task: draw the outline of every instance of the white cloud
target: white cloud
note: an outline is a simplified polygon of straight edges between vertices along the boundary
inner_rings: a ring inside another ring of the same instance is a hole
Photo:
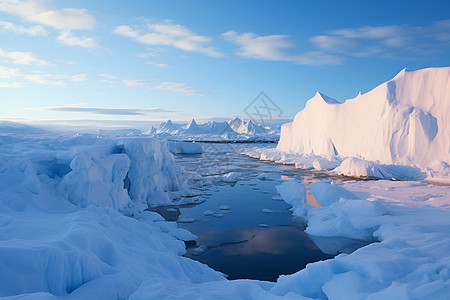
[[[243,57],[253,58],[266,60],[283,61],[288,61],[292,60],[292,56],[288,51],[295,48],[295,44],[287,40],[287,35],[279,35],[259,36],[253,33],[245,33],[239,34],[234,31],[229,31],[222,34],[222,37],[232,42],[240,47],[236,54]]]
[[[76,74],[78,75],[73,75],[71,78],[72,81],[77,82],[83,82],[88,80],[88,76],[85,74]]]
[[[113,80],[116,79],[116,76],[110,74],[104,73],[100,73],[102,74],[98,74],[98,75],[107,79]]]
[[[288,36],[284,35],[279,35],[259,36],[253,33],[244,33],[240,34],[233,31],[229,31],[222,34],[221,36],[239,46],[239,48],[236,54],[243,57],[274,61],[288,61],[303,65],[321,65],[338,64],[342,62],[343,60],[337,56],[328,54],[321,51],[312,51],[300,54],[295,53],[296,45],[292,42],[288,40]]]
[[[162,82],[162,83],[154,87],[156,89],[170,91],[182,93],[192,96],[204,96],[204,95],[191,86],[185,83],[171,82]]]
[[[4,21],[0,21],[0,31],[5,32],[11,32],[16,34],[34,36],[40,35],[45,36],[47,35],[47,31],[41,26],[36,26],[26,27],[12,23]]]
[[[14,0],[5,0],[0,3],[0,11],[23,18],[24,20],[32,22],[62,30],[70,30],[91,29],[95,27],[96,23],[95,19],[86,9],[72,8],[64,8],[60,10],[50,10],[47,6],[48,1],[30,0],[26,1]]]
[[[96,42],[95,38],[82,36],[83,37],[78,37],[73,34],[72,32],[68,31],[62,31],[58,37],[58,41],[63,44],[71,46],[78,46],[86,48],[97,48],[98,46],[97,42]]]
[[[149,23],[143,28],[134,28],[124,25],[118,26],[112,31],[114,33],[131,38],[141,43],[151,45],[171,46],[185,51],[202,53],[212,57],[220,57],[224,55],[218,52],[212,47],[210,47],[211,40],[209,37],[198,35],[182,25],[167,23],[168,24]]]
[[[361,57],[377,56],[384,57],[418,57],[426,53],[430,54],[448,51],[450,38],[450,20],[442,20],[423,27],[419,27],[407,25],[366,26],[355,28],[346,28],[327,31],[325,35],[315,36],[310,40],[316,47],[328,52],[340,53],[342,55]]]
[[[16,68],[9,68],[4,66],[0,66],[0,79],[7,79],[15,77],[19,77],[21,76],[20,69]]]
[[[348,38],[352,38],[375,39],[380,39],[385,38],[402,35],[407,32],[407,28],[403,26],[394,26],[380,26],[374,27],[370,26],[366,26],[358,28],[347,28],[335,30],[332,30],[328,32],[331,35],[340,36]]]
[[[128,86],[140,86],[144,85],[144,80],[123,80],[124,83]]]
[[[9,52],[4,50],[0,48],[0,57],[1,57],[5,58],[13,63],[23,65],[34,65],[41,66],[50,65],[49,63],[43,60],[36,57],[36,55],[31,52],[27,52],[13,51]]]
[[[45,11],[44,5],[44,1],[38,1],[28,0],[24,1],[16,0],[5,0],[0,3],[0,10],[9,14],[24,17],[41,13],[41,12]]]
[[[0,87],[5,87],[20,88],[24,86],[24,84],[19,82],[0,82]]]
[[[146,64],[147,64],[158,67],[159,68],[163,68],[168,67],[168,65],[163,63],[160,63],[152,61],[147,61]]]
[[[28,16],[28,20],[29,19],[36,22],[46,26],[53,27],[57,29],[66,30],[82,30],[91,29],[95,28],[96,22],[95,18],[91,15],[90,15],[86,9],[69,8],[65,8],[58,11],[46,11],[39,14],[35,15]]]
[[[317,46],[318,48],[327,49],[334,49],[339,48],[344,49],[348,49],[355,46],[355,42],[347,38],[339,36],[335,36],[319,35],[321,36],[316,36],[312,38],[311,37],[311,42]]]
[[[57,106],[55,107],[40,107],[28,108],[31,109],[36,110],[53,111],[60,112],[83,113],[87,113],[105,115],[123,115],[127,116],[132,115],[144,115],[152,113],[162,113],[173,112],[172,110],[168,110],[159,108],[109,108],[93,107],[71,106]]]
[[[31,75],[27,75],[23,76],[24,79],[29,81],[41,84],[48,85],[63,86],[65,85],[64,81],[61,80],[57,80],[53,75],[49,74],[35,74]]]

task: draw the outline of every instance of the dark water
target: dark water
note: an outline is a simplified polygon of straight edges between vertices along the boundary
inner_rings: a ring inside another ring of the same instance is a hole
[[[264,162],[238,154],[246,145],[213,145],[203,144],[204,153],[195,155],[176,155],[177,163],[182,166],[189,172],[197,172],[208,184],[200,189],[202,204],[173,207],[161,207],[156,210],[168,220],[173,221],[178,220],[179,227],[187,229],[199,237],[196,242],[188,244],[186,256],[204,263],[217,270],[227,274],[229,279],[245,278],[275,281],[282,274],[291,274],[303,268],[309,263],[331,258],[342,249],[350,252],[360,246],[357,241],[317,239],[321,248],[304,232],[305,225],[302,221],[292,216],[289,205],[282,201],[277,194],[276,187],[285,180],[296,179],[308,184],[324,178],[330,178],[330,173],[300,170],[269,162]],[[238,180],[233,181],[226,179],[222,181],[220,175],[234,173]],[[308,201],[314,205],[315,198],[308,192]],[[263,145],[268,148],[275,145]],[[342,178],[333,177],[334,181]]]

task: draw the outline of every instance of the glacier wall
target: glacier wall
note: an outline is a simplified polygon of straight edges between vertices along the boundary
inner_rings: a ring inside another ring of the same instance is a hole
[[[403,70],[391,80],[380,85],[367,93],[341,103],[318,92],[295,117],[294,121],[282,126],[278,150],[289,153],[321,155],[329,158],[338,157],[355,157],[387,164],[414,165],[424,169],[440,170],[449,166],[450,158],[450,67],[431,68],[414,71]]]

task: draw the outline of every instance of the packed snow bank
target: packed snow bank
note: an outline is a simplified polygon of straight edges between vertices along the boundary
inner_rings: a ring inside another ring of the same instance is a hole
[[[450,161],[450,122],[450,67],[424,69],[416,71],[403,70],[391,80],[382,84],[371,91],[340,103],[322,94],[318,93],[307,102],[305,109],[297,114],[293,122],[282,126],[280,139],[277,149],[283,152],[305,155],[312,154],[327,157],[356,157],[371,161],[377,161],[381,164],[412,165],[419,167],[429,176],[447,177],[450,173],[449,165]]]
[[[164,142],[149,138],[126,138],[116,139],[94,138],[89,136],[70,138],[28,138],[0,137],[0,148],[3,154],[0,160],[0,176],[3,182],[10,184],[14,191],[19,194],[15,194],[1,202],[0,206],[6,204],[24,209],[39,206],[39,202],[26,198],[20,198],[20,190],[28,190],[37,195],[46,192],[45,185],[52,185],[58,194],[77,206],[84,207],[91,205],[114,208],[129,214],[144,209],[149,205],[172,204],[172,200],[169,196],[169,192],[177,191],[182,194],[187,192],[180,178],[180,170],[176,165]],[[44,204],[40,209],[46,209]]]
[[[202,153],[202,147],[199,143],[191,142],[168,141],[167,144],[168,142],[169,151],[173,154],[198,154]]]
[[[180,233],[176,224],[163,221],[151,221],[143,217],[143,221],[124,216],[112,209],[91,207],[71,213],[52,214],[36,211],[30,212],[0,213],[0,221],[2,225],[2,237],[0,241],[0,296],[7,296],[44,291],[60,297],[67,295],[76,299],[123,299],[129,296],[143,280],[156,277],[165,280],[177,279],[177,281],[190,283],[214,280],[224,280],[222,276],[205,265],[181,256],[185,251],[184,243],[177,238]]]
[[[176,222],[167,222],[157,213],[142,210],[157,203],[172,203],[167,193],[177,189],[177,179],[180,172],[165,144],[150,138],[106,139],[87,137],[66,138],[62,137],[43,138],[2,136],[0,140],[0,238],[0,297],[14,296],[18,299],[62,299],[125,299],[138,288],[141,282],[150,278],[181,282],[192,283],[224,280],[223,275],[198,262],[182,257],[185,252],[185,241],[197,239],[195,235],[177,226]],[[125,216],[114,209],[134,214],[134,218]]]
[[[315,208],[305,203],[304,197],[300,196],[292,203],[292,197],[287,197],[287,202],[294,206],[294,214],[306,218],[308,225],[306,232],[313,236],[325,238],[343,237],[354,239],[379,242],[368,245],[348,255],[343,253],[334,259],[307,265],[306,269],[289,276],[281,276],[276,285],[269,291],[278,295],[291,291],[303,296],[317,299],[446,299],[450,293],[450,262],[447,257],[450,250],[450,211],[427,206],[417,207],[402,207],[385,202],[366,200],[368,192],[358,194],[362,199],[348,199],[347,193],[354,198],[355,194],[347,191],[339,195],[339,201],[332,201],[323,207]],[[304,195],[304,187],[299,183],[286,182],[277,188],[282,196],[295,194]],[[318,200],[328,193],[332,200],[335,196],[336,185],[325,182],[320,182],[320,189],[310,189]],[[446,187],[447,203],[450,190]],[[346,190],[340,185],[340,191]],[[332,238],[329,243],[335,243]],[[388,182],[393,185],[398,183]]]

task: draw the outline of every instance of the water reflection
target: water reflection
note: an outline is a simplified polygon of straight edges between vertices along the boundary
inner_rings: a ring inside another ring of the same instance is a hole
[[[333,257],[333,255],[324,254],[308,236],[304,232],[292,227],[272,227],[267,228],[236,230],[213,230],[202,235],[197,241],[198,244],[207,245],[208,250],[199,256],[195,256],[191,254],[192,249],[188,249],[187,257],[193,258],[208,265],[213,268],[227,274],[229,279],[247,278],[254,279],[275,281],[281,274],[290,274],[304,268],[309,262],[327,259]]]
[[[307,202],[314,207],[319,205],[309,189],[309,184],[320,180],[326,177],[330,178],[330,174],[326,172],[296,169],[292,166],[260,161],[238,154],[244,145],[233,145],[234,150],[230,152],[230,145],[214,144],[215,148],[205,147],[202,155],[176,155],[176,161],[188,172],[197,172],[208,184],[201,188],[203,203],[195,205],[156,208],[158,212],[169,221],[184,219],[194,220],[190,223],[178,223],[179,226],[192,232],[199,237],[195,243],[188,243],[187,256],[207,264],[211,267],[228,275],[230,279],[245,278],[275,281],[282,274],[291,274],[305,267],[308,263],[330,258],[340,251],[352,251],[354,245],[348,241],[317,238],[312,239],[303,231],[306,226],[304,221],[292,216],[289,205],[279,199],[275,187],[285,180],[298,180],[307,186]],[[230,172],[239,174],[237,182],[220,181],[221,176]],[[192,250],[202,245],[207,246],[206,251],[192,256]],[[225,212],[219,208],[224,205],[231,208]],[[338,175],[331,178],[339,181]],[[273,143],[267,147],[274,147]]]

